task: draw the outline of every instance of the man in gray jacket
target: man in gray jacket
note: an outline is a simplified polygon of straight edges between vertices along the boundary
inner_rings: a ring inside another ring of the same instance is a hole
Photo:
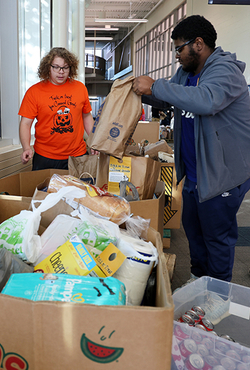
[[[215,47],[217,35],[213,25],[202,16],[196,15],[185,18],[175,27],[171,36],[174,42],[176,57],[181,65],[174,76],[170,80],[162,79],[154,80],[147,76],[136,77],[133,88],[138,95],[150,95],[154,98],[167,102],[175,107],[174,142],[175,163],[178,183],[185,177],[185,182],[183,188],[183,209],[182,220],[184,229],[189,242],[191,262],[191,278],[196,278],[204,275],[227,281],[231,281],[234,258],[234,252],[238,234],[236,214],[244,197],[250,186],[250,101],[247,83],[243,75],[245,63],[237,60],[236,55],[223,51],[221,47]]]

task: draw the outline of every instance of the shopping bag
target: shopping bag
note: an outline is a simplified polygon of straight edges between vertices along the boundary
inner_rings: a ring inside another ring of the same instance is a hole
[[[127,145],[134,132],[141,114],[142,110],[141,96],[135,94],[132,88],[134,77],[130,76],[123,80],[117,79],[113,84],[111,90],[99,110],[92,131],[88,137],[87,144],[90,148],[113,156],[120,159],[123,157]]]
[[[136,188],[138,192],[140,200],[148,199],[152,199],[156,185],[161,169],[161,163],[150,158],[145,157],[141,157],[131,156],[131,176],[130,181]],[[102,153],[100,153],[97,169],[97,173],[96,184],[99,188],[107,189],[110,176],[109,164],[110,162],[110,156]],[[127,157],[123,157],[123,161],[124,159]],[[117,175],[118,181],[119,179]]]
[[[93,185],[95,185],[96,179],[97,168],[98,160],[98,155],[85,155],[78,157],[74,157],[70,156],[68,160],[68,162],[69,174]]]
[[[32,200],[32,210],[23,210],[18,214],[6,220],[0,224],[0,248],[5,248],[25,261],[33,263],[37,260],[41,247],[41,237],[38,235],[38,231],[41,219],[41,214],[56,205],[61,199],[65,197],[73,199],[75,196],[80,198],[86,196],[86,192],[73,186],[69,186],[62,189],[56,193],[49,194],[44,200],[40,201],[36,200],[37,201]],[[35,203],[41,203],[36,209],[35,207]]]

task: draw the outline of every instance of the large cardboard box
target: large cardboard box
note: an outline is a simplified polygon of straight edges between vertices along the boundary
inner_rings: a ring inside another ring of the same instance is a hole
[[[158,141],[160,136],[160,122],[158,121],[151,121],[153,122],[145,121],[139,121],[132,137],[132,140],[136,143],[141,143],[142,140],[146,140],[150,143],[154,143]]]
[[[46,170],[22,172],[17,174],[5,177],[0,180],[0,193],[8,193],[9,195],[13,195],[29,197],[33,196],[33,194],[38,184],[44,181],[45,178],[50,177],[55,173],[62,174],[66,174],[69,172],[65,170],[47,169]]]
[[[131,306],[99,306],[75,303],[59,302],[34,302],[20,298],[16,298],[0,294],[0,311],[3,318],[1,325],[0,342],[2,357],[2,364],[8,364],[9,368],[16,368],[40,370],[70,370],[74,369],[95,370],[101,370],[106,363],[109,369],[132,370],[158,369],[167,370],[171,369],[171,354],[174,306],[173,305],[166,262],[162,249],[162,241],[159,233],[150,228],[147,237],[157,247],[159,254],[159,262],[157,268],[157,278],[156,301],[155,307]],[[8,197],[2,196],[0,199],[1,221],[6,217],[19,213],[23,207],[29,208],[23,197]]]

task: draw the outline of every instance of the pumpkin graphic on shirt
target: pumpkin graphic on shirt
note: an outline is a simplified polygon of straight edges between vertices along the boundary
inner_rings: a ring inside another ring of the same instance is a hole
[[[73,118],[69,108],[65,106],[61,106],[61,107],[57,112],[54,117],[53,122],[53,126],[51,130],[51,134],[57,133],[61,134],[71,132],[73,132],[73,126],[72,122]]]

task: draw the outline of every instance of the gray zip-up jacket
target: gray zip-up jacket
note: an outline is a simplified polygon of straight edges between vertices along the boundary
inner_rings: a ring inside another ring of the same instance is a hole
[[[217,47],[207,60],[200,74],[198,85],[194,87],[185,85],[188,73],[179,68],[171,80],[159,79],[155,81],[152,90],[152,95],[158,99],[166,101],[175,107],[174,120],[174,148],[177,179],[177,185],[185,175],[184,163],[181,157],[181,117],[182,109],[194,113],[194,123],[195,145],[197,164],[197,186],[200,202],[210,199],[243,183],[250,177],[250,100],[247,83],[243,75],[245,63],[237,60],[236,55],[223,51],[221,47]]]

